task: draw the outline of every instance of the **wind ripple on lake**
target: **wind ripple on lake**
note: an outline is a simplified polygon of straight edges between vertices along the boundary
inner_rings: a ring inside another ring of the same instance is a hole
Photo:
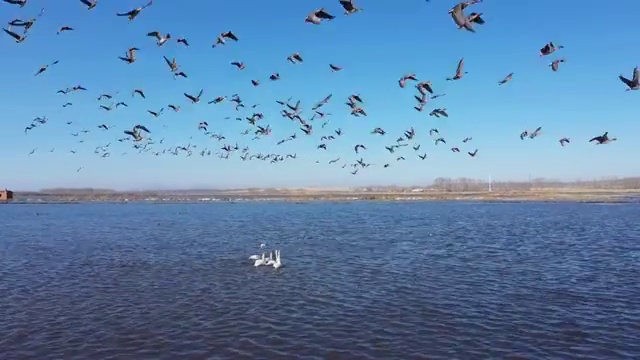
[[[0,359],[93,359],[116,358],[155,359],[197,358],[360,359],[401,358],[576,358],[587,359],[640,358],[640,286],[637,278],[640,255],[640,209],[636,206],[600,206],[593,204],[477,204],[447,203],[253,204],[109,205],[33,205],[0,207],[0,216],[7,225],[0,234]],[[256,253],[261,242],[281,250],[285,268],[253,267],[247,256]]]

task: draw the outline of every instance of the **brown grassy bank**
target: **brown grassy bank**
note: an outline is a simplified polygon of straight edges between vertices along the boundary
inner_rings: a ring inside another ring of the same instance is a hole
[[[312,187],[291,189],[287,188],[202,189],[174,190],[120,191],[108,189],[96,189],[92,188],[72,189],[60,188],[35,191],[16,191],[14,195],[16,202],[44,202],[121,201],[203,201],[207,200],[236,201],[266,201],[270,200],[289,201],[346,201],[367,200],[390,201],[408,200],[425,201],[451,201],[455,200],[470,201],[589,201],[602,202],[621,201],[640,196],[640,177],[632,178],[613,178],[596,180],[565,182],[543,179],[533,179],[525,182],[501,181],[488,182],[483,180],[464,178],[437,178],[428,186],[375,186],[351,188],[324,188]]]
[[[128,192],[92,193],[58,193],[54,194],[40,193],[18,193],[15,198],[15,202],[113,202],[136,201],[167,202],[235,201],[288,201],[295,202],[318,201],[468,201],[565,201],[588,202],[611,202],[630,201],[633,197],[640,198],[640,190],[626,189],[599,189],[564,188],[558,189],[499,190],[495,191],[467,191],[415,190],[391,191],[387,190],[373,191],[352,190],[348,191],[322,190],[315,189],[311,190],[272,191],[218,192],[197,194],[164,192]]]

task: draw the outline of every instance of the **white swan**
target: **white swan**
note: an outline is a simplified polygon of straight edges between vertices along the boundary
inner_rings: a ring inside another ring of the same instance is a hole
[[[261,258],[262,257],[264,257],[264,252],[261,257],[261,255],[254,254],[256,255],[251,255],[249,258],[249,260],[257,260]]]
[[[263,265],[265,265],[266,261],[265,256],[265,254],[263,253],[261,258],[256,260],[255,261],[254,265],[255,267]]]
[[[273,253],[274,252],[270,252],[269,257],[269,259],[266,259],[265,264],[265,265],[270,266],[274,264]]]
[[[283,266],[282,262],[281,261],[280,250],[275,250],[276,256],[276,258],[272,265],[273,265],[274,268],[277,269]]]

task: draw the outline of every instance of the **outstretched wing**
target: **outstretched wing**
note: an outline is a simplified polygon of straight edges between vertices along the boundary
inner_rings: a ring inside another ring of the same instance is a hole
[[[462,75],[462,74],[464,70],[464,58],[461,58],[458,64],[456,72],[456,75]]]
[[[320,18],[322,19],[326,19],[330,20],[335,18],[336,17],[332,15],[327,12],[323,9],[319,9],[319,10],[315,12],[315,15]]]
[[[629,87],[631,88],[634,84],[632,81],[621,75],[620,74],[619,79]]]
[[[146,132],[146,133],[150,133],[150,132],[145,126],[141,125],[137,125],[133,128],[135,129],[142,130]]]

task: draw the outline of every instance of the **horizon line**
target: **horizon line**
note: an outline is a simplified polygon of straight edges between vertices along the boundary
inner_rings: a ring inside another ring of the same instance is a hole
[[[536,184],[543,185],[584,185],[588,183],[594,183],[600,185],[604,185],[608,182],[615,183],[634,181],[638,182],[638,187],[640,187],[640,176],[634,176],[632,177],[616,177],[593,179],[561,180],[541,178],[532,178],[528,180],[501,180],[491,179],[487,180],[474,178],[437,178],[429,184],[419,185],[373,185],[351,186],[319,186],[315,185],[291,187],[292,186],[250,187],[243,187],[239,188],[229,187],[219,187],[205,188],[201,187],[185,188],[159,188],[137,189],[119,190],[110,188],[76,187],[62,187],[42,188],[37,190],[27,189],[15,190],[6,188],[5,190],[9,190],[15,193],[39,193],[71,191],[122,193],[161,192],[228,192],[251,191],[350,191],[364,189],[425,189],[434,188],[451,185],[460,184],[465,181],[470,185],[476,186],[490,183],[494,186],[505,185],[532,185]]]

